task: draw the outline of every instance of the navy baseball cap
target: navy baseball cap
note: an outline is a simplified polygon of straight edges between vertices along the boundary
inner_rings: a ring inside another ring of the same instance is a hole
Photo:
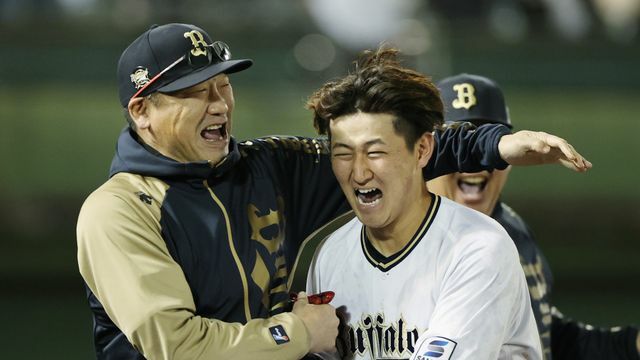
[[[508,109],[505,103],[503,94],[497,83],[490,79],[482,76],[464,73],[442,79],[437,85],[440,90],[442,99],[445,107],[444,119],[446,123],[467,121],[479,126],[488,123],[496,123],[505,125],[510,128],[512,127]]]
[[[120,58],[118,65],[117,74],[119,86],[119,98],[123,107],[127,107],[131,97],[145,96],[154,92],[168,93],[184,89],[202,82],[222,73],[233,73],[246,69],[252,65],[253,61],[248,59],[231,60],[231,54],[228,46],[223,41],[214,41],[205,31],[198,27],[190,24],[171,23],[159,26],[155,25],[138,37],[125,49]]]

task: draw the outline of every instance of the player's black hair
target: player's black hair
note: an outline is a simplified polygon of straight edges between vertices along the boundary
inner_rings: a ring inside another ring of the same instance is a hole
[[[443,106],[438,89],[429,77],[402,66],[397,59],[398,49],[381,47],[375,51],[365,51],[355,63],[355,71],[341,79],[327,83],[313,94],[307,101],[307,107],[314,112],[314,126],[319,134],[330,136],[329,120],[358,112],[373,113],[387,113],[395,116],[393,123],[396,133],[404,138],[407,146],[411,151],[419,138],[426,132],[431,132],[443,124]]]

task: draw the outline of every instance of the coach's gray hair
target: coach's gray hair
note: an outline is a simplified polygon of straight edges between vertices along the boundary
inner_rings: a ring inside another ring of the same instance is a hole
[[[131,116],[131,115],[127,107],[126,107],[124,108],[123,109],[123,114],[129,126],[132,130],[137,131],[137,128],[135,122]],[[154,92],[144,97],[155,105],[159,104],[159,97],[157,96],[158,92]]]

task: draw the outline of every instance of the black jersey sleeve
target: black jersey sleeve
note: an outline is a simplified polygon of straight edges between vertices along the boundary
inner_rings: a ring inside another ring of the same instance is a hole
[[[604,359],[615,360],[640,360],[636,343],[638,334],[638,328],[631,326],[616,328],[597,328],[566,318],[559,311],[554,311],[552,319],[552,356],[554,360],[567,360],[571,359],[594,360]]]
[[[495,124],[488,124],[477,127],[469,123],[463,123],[462,125],[439,130],[434,133],[436,143],[433,156],[424,170],[425,179],[432,179],[453,172],[476,172],[484,170],[504,169],[509,165],[500,156],[498,149],[498,144],[501,137],[511,132],[506,126]]]

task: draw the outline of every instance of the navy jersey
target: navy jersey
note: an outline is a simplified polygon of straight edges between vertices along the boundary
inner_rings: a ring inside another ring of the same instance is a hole
[[[565,360],[574,359],[592,360],[601,359],[640,360],[636,344],[638,329],[634,327],[614,328],[598,328],[580,323],[564,317],[560,312],[551,305],[551,298],[553,279],[550,267],[542,252],[537,245],[530,229],[520,216],[506,204],[498,201],[491,216],[503,226],[513,240],[519,253],[521,264],[526,276],[530,294],[532,306],[540,334],[544,353],[546,359]]]

